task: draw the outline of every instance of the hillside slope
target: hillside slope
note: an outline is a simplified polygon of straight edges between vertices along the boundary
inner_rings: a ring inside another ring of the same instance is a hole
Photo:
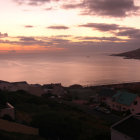
[[[140,48],[138,49],[131,51],[118,54],[113,54],[113,56],[120,56],[130,59],[140,59]]]

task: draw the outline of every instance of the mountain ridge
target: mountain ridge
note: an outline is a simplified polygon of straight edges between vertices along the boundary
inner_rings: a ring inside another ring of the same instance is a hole
[[[127,59],[140,59],[140,48],[138,48],[138,49],[126,52],[117,54],[113,54],[112,56],[121,56]]]

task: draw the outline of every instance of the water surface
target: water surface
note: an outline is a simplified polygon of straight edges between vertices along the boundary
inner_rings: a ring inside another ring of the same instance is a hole
[[[18,54],[14,53],[12,54],[1,54],[0,57],[0,78],[1,80],[10,81],[26,81],[29,83],[37,83],[41,84],[52,83],[61,83],[66,86],[74,84],[89,85],[96,85],[107,84],[127,82],[133,82],[140,81],[140,60],[128,59],[124,59],[121,57],[109,56],[109,54],[107,53],[95,53],[87,55],[83,54],[76,55],[50,55],[43,53],[45,54]]]

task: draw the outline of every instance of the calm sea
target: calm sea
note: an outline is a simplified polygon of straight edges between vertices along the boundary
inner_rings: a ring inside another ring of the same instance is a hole
[[[88,55],[81,54],[77,55],[50,55],[43,53],[45,54],[18,54],[14,53],[12,54],[1,54],[0,57],[0,80],[11,81],[27,81],[27,82],[32,84],[37,83],[41,84],[52,83],[61,83],[65,86],[72,85],[72,84],[91,85],[96,85],[107,84],[127,82],[133,82],[140,81],[140,60],[126,59],[124,59],[120,57],[109,56],[109,53],[95,53]]]

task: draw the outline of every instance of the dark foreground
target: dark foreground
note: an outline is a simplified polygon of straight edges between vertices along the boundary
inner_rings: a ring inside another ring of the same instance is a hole
[[[105,88],[114,88],[119,90],[122,89],[130,91],[136,93],[140,93],[140,83],[138,82],[136,83],[132,83],[118,84],[98,86],[84,87],[79,85],[75,85],[68,87],[62,87],[67,91],[67,95],[62,96],[60,97],[49,94],[38,97],[39,96],[32,95],[25,91],[19,90],[14,92],[8,91],[0,91],[0,94],[3,98],[5,95],[5,100],[11,103],[15,107],[15,111],[16,119],[13,121],[15,122],[23,124],[37,128],[39,128],[39,136],[35,136],[9,132],[5,131],[0,131],[0,139],[3,140],[19,140],[17,139],[24,140],[63,140],[110,140],[110,126],[124,117],[119,114],[113,113],[107,114],[96,110],[91,106],[92,102],[89,97],[96,94],[100,89]],[[88,100],[85,104],[76,103],[75,101],[84,100]],[[80,93],[76,91],[80,91]]]

